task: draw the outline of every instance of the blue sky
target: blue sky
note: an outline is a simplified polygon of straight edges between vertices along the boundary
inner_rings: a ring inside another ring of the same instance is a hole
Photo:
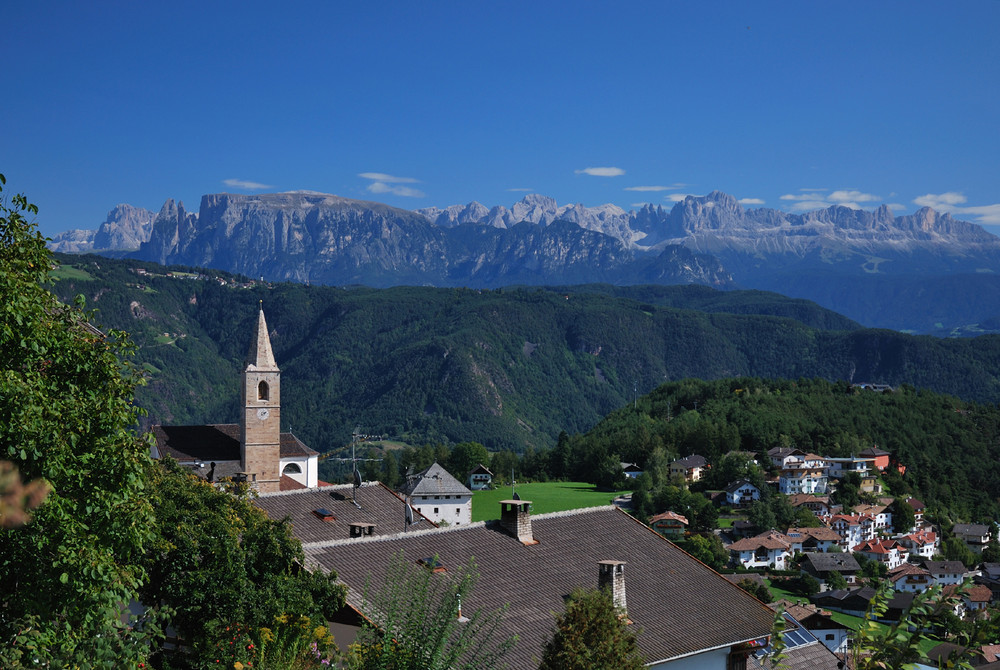
[[[10,0],[3,5],[4,36],[0,43],[4,100],[0,108],[0,167],[11,191],[23,192],[40,207],[38,221],[47,236],[69,228],[96,228],[113,206],[123,202],[156,210],[170,197],[195,210],[203,193],[315,190],[412,209],[477,201],[509,206],[529,191],[549,195],[562,204],[633,206],[722,189],[751,205],[796,211],[839,203],[871,208],[886,202],[903,214],[927,203],[971,222],[1000,224],[1000,1],[957,2],[469,2],[108,2],[86,3]]]

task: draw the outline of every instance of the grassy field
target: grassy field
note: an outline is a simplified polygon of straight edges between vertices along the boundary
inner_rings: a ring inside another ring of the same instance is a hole
[[[73,266],[61,265],[51,272],[53,277],[62,280],[75,280],[80,281],[93,280],[94,277],[82,269]]]
[[[588,507],[607,505],[616,497],[626,492],[615,492],[599,491],[590,483],[570,482],[552,482],[521,484],[517,485],[517,491],[522,500],[532,501],[532,513],[536,514]],[[512,498],[510,486],[502,486],[493,490],[476,491],[473,498],[472,521],[498,519],[500,514],[500,501]]]

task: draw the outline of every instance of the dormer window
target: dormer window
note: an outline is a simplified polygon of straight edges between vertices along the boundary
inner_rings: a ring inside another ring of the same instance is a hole
[[[269,389],[268,384],[264,381],[260,381],[258,385],[258,400],[265,400],[265,401],[269,399]]]

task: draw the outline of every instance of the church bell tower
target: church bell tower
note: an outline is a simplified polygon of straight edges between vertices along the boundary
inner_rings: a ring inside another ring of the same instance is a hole
[[[248,476],[248,480],[256,484],[257,491],[264,493],[280,491],[280,372],[274,359],[264,314],[261,307],[242,378],[242,396],[243,411],[240,422],[241,432],[241,468]]]

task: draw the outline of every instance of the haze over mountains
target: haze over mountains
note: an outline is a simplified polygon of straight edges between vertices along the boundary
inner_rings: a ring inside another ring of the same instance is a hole
[[[724,288],[759,288],[810,299],[866,325],[937,334],[993,332],[1000,323],[1000,240],[980,227],[925,208],[897,218],[886,205],[872,211],[836,206],[796,215],[768,208],[746,209],[733,197],[717,191],[701,197],[690,196],[669,209],[650,205],[628,212],[616,206],[558,205],[554,199],[532,193],[509,208],[476,203],[411,211],[319,193],[304,191],[257,195],[216,194],[203,196],[199,213],[187,212],[182,204],[169,199],[154,219],[149,211],[119,205],[94,235],[91,249],[134,250],[132,257],[158,262],[215,268],[268,279],[342,285],[359,284],[380,287],[406,284],[444,286],[495,287],[514,284],[546,285],[603,282],[621,285],[697,283]],[[53,249],[85,251],[86,237],[73,230],[53,240]]]

